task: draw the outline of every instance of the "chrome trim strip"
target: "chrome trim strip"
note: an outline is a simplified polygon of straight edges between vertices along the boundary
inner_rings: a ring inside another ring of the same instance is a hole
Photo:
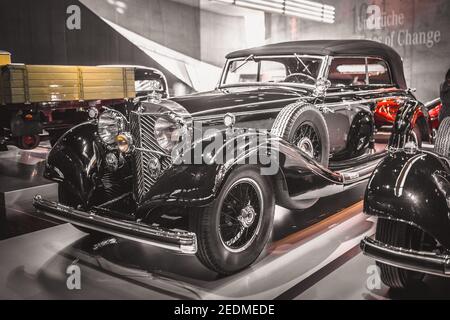
[[[238,116],[252,115],[261,114],[265,114],[275,112],[279,112],[285,107],[280,107],[278,108],[266,109],[260,110],[250,111],[232,112],[233,115]],[[196,117],[192,120],[196,121],[200,121],[215,120],[223,119],[226,114],[225,112],[225,114],[211,115],[210,116]]]
[[[440,103],[440,97],[434,99],[430,101],[429,101],[424,104],[425,107],[428,108],[435,104],[436,104],[436,105]]]
[[[221,110],[228,110],[239,107],[242,108],[261,105],[270,104],[276,101],[277,102],[287,102],[294,101],[304,98],[302,97],[293,97],[295,98],[290,98],[277,100],[265,101],[260,102],[243,104],[239,105],[235,105],[227,107],[221,108]],[[197,116],[206,113],[211,112],[211,108],[210,110],[201,111],[194,113],[191,114],[193,118],[197,118]]]
[[[389,265],[400,268],[419,272],[441,276],[450,276],[450,255],[439,255],[435,253],[423,251],[419,251],[397,247],[383,243],[375,239],[366,237],[361,241],[360,246],[364,254],[375,259],[376,260]]]

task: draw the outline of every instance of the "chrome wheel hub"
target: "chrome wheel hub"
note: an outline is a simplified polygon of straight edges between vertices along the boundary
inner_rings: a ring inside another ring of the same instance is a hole
[[[301,150],[309,156],[312,157],[314,157],[314,147],[312,142],[308,137],[304,137],[302,138],[301,138],[297,145],[300,149]]]
[[[249,202],[241,211],[239,217],[238,215],[238,219],[241,224],[244,228],[248,228],[252,225],[255,220],[256,214],[256,212],[252,205]]]
[[[262,223],[262,216],[264,209],[263,194],[261,189],[256,181],[248,177],[235,181],[229,188],[221,206],[217,229],[221,241],[226,249],[231,252],[242,252],[252,245],[258,234]]]

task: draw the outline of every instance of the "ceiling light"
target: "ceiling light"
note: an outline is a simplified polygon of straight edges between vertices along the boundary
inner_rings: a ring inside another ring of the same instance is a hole
[[[335,19],[335,7],[330,5],[307,0],[210,0],[243,7],[267,12],[283,14],[320,22],[330,23],[334,23]]]

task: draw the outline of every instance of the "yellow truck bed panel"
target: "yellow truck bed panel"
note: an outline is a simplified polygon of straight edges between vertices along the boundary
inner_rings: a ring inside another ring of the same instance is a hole
[[[16,65],[12,64],[1,67],[0,88],[0,104],[17,104],[47,102],[72,101],[103,100],[135,98],[134,68],[108,67],[59,66],[31,65]]]

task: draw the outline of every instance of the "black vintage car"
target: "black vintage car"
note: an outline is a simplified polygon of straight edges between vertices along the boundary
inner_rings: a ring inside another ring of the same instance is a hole
[[[313,206],[319,198],[340,192],[366,181],[385,154],[385,150],[375,151],[373,107],[378,101],[389,98],[401,101],[416,101],[405,83],[401,59],[397,53],[383,44],[362,40],[337,41],[333,40],[282,43],[229,53],[217,90],[159,101],[144,102],[126,116],[114,111],[104,112],[98,120],[85,123],[71,130],[61,139],[48,156],[45,177],[59,183],[59,203],[35,197],[35,207],[46,214],[91,232],[102,232],[189,254],[196,254],[204,265],[221,274],[231,274],[249,266],[261,254],[271,234],[275,205],[293,209],[304,209]],[[156,219],[162,215],[172,217],[171,222],[183,216],[189,221],[184,228]],[[270,161],[251,161],[255,154],[267,155]],[[197,160],[184,155],[200,148]],[[217,148],[207,149],[212,140],[222,142]],[[226,161],[216,161],[221,153],[227,153]]]
[[[403,144],[405,137],[401,134],[410,123],[411,116],[418,111],[415,103],[409,103],[399,111],[391,140],[389,154],[373,173],[366,191],[364,209],[367,214],[378,217],[375,238],[365,238],[361,243],[362,250],[367,255],[375,258],[379,267],[381,279],[387,286],[397,289],[418,288],[426,274],[450,277],[450,118],[445,118],[440,125],[435,142],[434,151],[420,150],[410,143]]]

